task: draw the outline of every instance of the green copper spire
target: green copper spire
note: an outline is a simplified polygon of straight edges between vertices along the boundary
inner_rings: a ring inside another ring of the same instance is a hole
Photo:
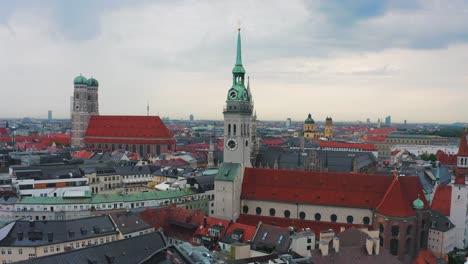
[[[240,27],[238,30],[238,35],[237,48],[236,61],[236,65],[242,66],[240,65],[242,65],[241,48],[241,44]]]
[[[236,63],[234,68],[233,69],[233,74],[245,74],[245,70],[242,65],[241,45],[241,40],[240,29],[239,27],[238,32],[237,50],[236,57]]]

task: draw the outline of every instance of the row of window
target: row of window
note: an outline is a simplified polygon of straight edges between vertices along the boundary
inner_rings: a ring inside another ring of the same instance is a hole
[[[159,206],[168,205],[172,203],[183,203],[187,200],[181,197],[180,198],[176,198],[169,200],[149,200],[140,202],[123,204],[125,203],[110,203],[98,204],[91,206],[88,204],[67,205],[55,206],[47,207],[40,205],[25,207],[27,206],[21,207],[16,207],[16,211],[61,211],[59,210],[66,211],[75,211],[79,209],[81,210],[86,209],[84,210],[102,209],[104,210],[112,208],[132,208],[150,206]],[[189,196],[189,199],[197,200],[200,199],[204,199],[206,195],[200,194],[202,195]]]
[[[400,227],[398,225],[394,225],[392,226],[391,227],[391,234],[394,238],[395,237],[399,236],[400,232]],[[408,236],[412,234],[412,225],[409,225],[406,230],[406,235]],[[379,229],[380,233],[382,233],[386,230],[385,229],[382,223],[379,224]]]
[[[354,223],[354,217],[350,215],[349,214],[346,218],[346,222],[350,224]],[[310,220],[305,218],[307,218],[307,217],[306,213],[301,211],[299,214],[299,219],[306,220]],[[321,221],[322,217],[320,213],[315,213],[314,216],[313,220],[317,221]],[[331,214],[333,215],[330,215],[330,221],[333,222],[337,222],[339,217],[335,214]],[[282,215],[286,218],[290,218],[291,214],[290,210],[284,210]],[[363,217],[362,222],[363,224],[368,225],[370,224],[370,218],[366,216],[367,217]],[[273,217],[276,216],[276,209],[274,208],[270,208],[269,211],[269,215]],[[255,211],[256,215],[261,215],[262,213],[262,208],[257,206]],[[244,214],[247,214],[249,211],[249,207],[245,204],[242,209]]]

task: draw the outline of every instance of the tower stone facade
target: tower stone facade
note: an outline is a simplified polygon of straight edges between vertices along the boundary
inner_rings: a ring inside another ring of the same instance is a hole
[[[251,167],[252,148],[256,140],[256,136],[253,131],[257,129],[254,127],[253,104],[249,85],[245,86],[245,70],[242,64],[240,29],[238,35],[236,63],[232,71],[233,77],[232,85],[227,94],[226,105],[223,110],[224,120],[224,161],[221,165],[215,179],[215,215],[221,218],[233,220],[237,219],[240,214],[240,198],[245,167]]]
[[[245,69],[243,68],[241,54],[241,45],[240,30],[238,34],[237,53],[236,64],[232,71],[233,75],[233,83],[228,92],[226,103],[223,113],[224,117],[224,162],[238,163],[245,167],[251,167],[251,131],[253,116],[252,117],[253,106],[250,93],[245,86]]]
[[[84,141],[86,130],[88,126],[90,117],[92,115],[99,115],[98,94],[98,88],[99,84],[97,80],[93,78],[87,79],[83,76],[80,75],[74,79],[74,93],[71,102],[71,146],[80,147],[85,146]]]

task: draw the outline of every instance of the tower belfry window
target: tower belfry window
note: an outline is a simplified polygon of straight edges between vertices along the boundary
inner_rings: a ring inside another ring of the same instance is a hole
[[[230,137],[231,133],[231,124],[228,124],[228,134]]]
[[[236,136],[236,124],[234,124],[233,127],[233,135]]]

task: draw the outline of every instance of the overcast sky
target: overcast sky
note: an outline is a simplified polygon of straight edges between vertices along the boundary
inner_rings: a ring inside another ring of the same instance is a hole
[[[186,119],[193,113],[196,119],[222,119],[222,108],[232,81],[231,72],[235,62],[236,28],[241,24],[243,62],[250,79],[255,106],[259,120],[304,120],[309,112],[317,121],[331,115],[336,121],[373,120],[390,115],[395,122],[463,122],[468,122],[468,1],[413,1],[409,0],[383,1],[330,1],[257,0],[247,1],[130,1],[109,1],[0,1],[0,117],[32,117],[45,118],[48,110],[52,110],[56,118],[69,118],[70,98],[73,92],[73,78],[80,74],[99,80],[100,114],[146,115],[146,105],[149,100],[151,114]]]

